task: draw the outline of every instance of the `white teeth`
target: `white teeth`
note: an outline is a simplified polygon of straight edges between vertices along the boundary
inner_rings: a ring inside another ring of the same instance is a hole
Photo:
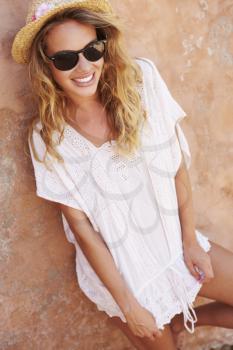
[[[93,77],[94,74],[91,75],[85,78],[80,79],[76,79],[74,80],[80,83],[86,83],[91,81]]]

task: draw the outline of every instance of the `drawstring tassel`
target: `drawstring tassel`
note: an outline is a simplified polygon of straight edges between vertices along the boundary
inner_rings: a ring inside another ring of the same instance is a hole
[[[194,333],[194,326],[197,321],[197,317],[194,309],[192,303],[189,302],[188,293],[185,285],[183,282],[182,276],[180,272],[176,270],[173,266],[170,266],[171,274],[170,274],[172,281],[172,286],[174,286],[174,291],[181,304],[182,310],[184,317],[184,325],[186,329],[189,333]],[[187,324],[191,324],[190,326]]]

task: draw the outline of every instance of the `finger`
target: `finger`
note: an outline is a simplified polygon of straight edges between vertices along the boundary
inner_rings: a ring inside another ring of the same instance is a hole
[[[202,283],[208,283],[212,280],[211,279],[208,275],[209,274],[205,275],[204,273],[204,271],[202,275],[200,275],[200,277],[199,282]]]
[[[145,330],[143,330],[139,327],[134,327],[132,328],[131,329],[131,330],[135,336],[137,336],[143,338],[145,336],[144,331]]]
[[[197,267],[198,272],[199,276],[198,281],[200,283],[207,283],[209,279],[208,278],[207,274],[206,273],[206,269],[204,268],[200,269],[202,268]]]
[[[159,337],[156,335],[155,334],[155,333],[150,333],[146,336],[153,341],[154,340]]]
[[[154,337],[161,337],[162,335],[161,329],[160,331],[159,328],[157,326],[156,320],[154,316],[152,315],[154,319],[155,323],[154,329],[152,333]]]
[[[153,341],[155,338],[153,334],[154,333],[149,332],[148,330],[145,335],[145,337],[146,337],[151,340]]]
[[[208,274],[202,279],[203,284],[204,283],[209,283],[212,279]]]
[[[153,332],[153,336],[157,338],[160,338],[162,336],[162,332],[158,329],[154,331]]]
[[[195,269],[195,265],[190,261],[192,260],[186,260],[186,264],[190,272],[193,276],[195,278],[198,280],[199,280],[199,274],[197,270]]]
[[[199,277],[198,281],[201,283],[207,283],[210,279],[211,276],[210,265],[208,267],[208,264],[203,265],[205,266],[199,266],[195,265],[195,267],[199,275]]]
[[[141,332],[137,332],[139,331],[135,332],[134,331],[134,335],[138,336],[136,337],[144,338],[145,334]]]
[[[152,332],[153,337],[160,337],[162,334],[162,332],[158,329],[156,321],[156,319],[152,313],[150,314],[152,315],[154,322],[154,330]]]
[[[152,334],[149,339],[151,339],[153,341],[157,339],[158,337],[153,334]]]
[[[156,327],[155,326],[154,330],[151,331],[147,330],[145,332],[145,336],[153,340],[162,336],[162,332]]]
[[[207,283],[210,282],[211,279],[215,277],[214,276],[213,270],[211,265],[210,263],[208,267],[207,265],[207,267],[203,269],[204,275],[205,275],[203,279],[203,282]]]
[[[143,330],[138,330],[137,332],[138,336],[142,338],[145,337],[145,331]]]

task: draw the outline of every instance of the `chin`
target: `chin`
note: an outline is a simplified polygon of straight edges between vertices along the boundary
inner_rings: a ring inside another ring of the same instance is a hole
[[[73,93],[74,94],[78,97],[80,96],[81,97],[91,97],[96,95],[97,91],[97,87],[87,88],[83,89],[83,88],[78,91],[78,89],[74,90]]]

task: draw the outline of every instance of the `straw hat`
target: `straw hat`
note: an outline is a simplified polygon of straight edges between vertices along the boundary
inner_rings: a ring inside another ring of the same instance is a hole
[[[97,12],[108,13],[112,12],[112,8],[108,0],[49,0],[45,1],[41,0],[33,0],[29,8],[25,26],[19,31],[15,37],[12,48],[12,55],[14,59],[17,63],[24,63],[24,64],[29,62],[29,54],[32,43],[36,35],[45,23],[50,17],[64,9],[73,8],[83,8],[95,11]]]

